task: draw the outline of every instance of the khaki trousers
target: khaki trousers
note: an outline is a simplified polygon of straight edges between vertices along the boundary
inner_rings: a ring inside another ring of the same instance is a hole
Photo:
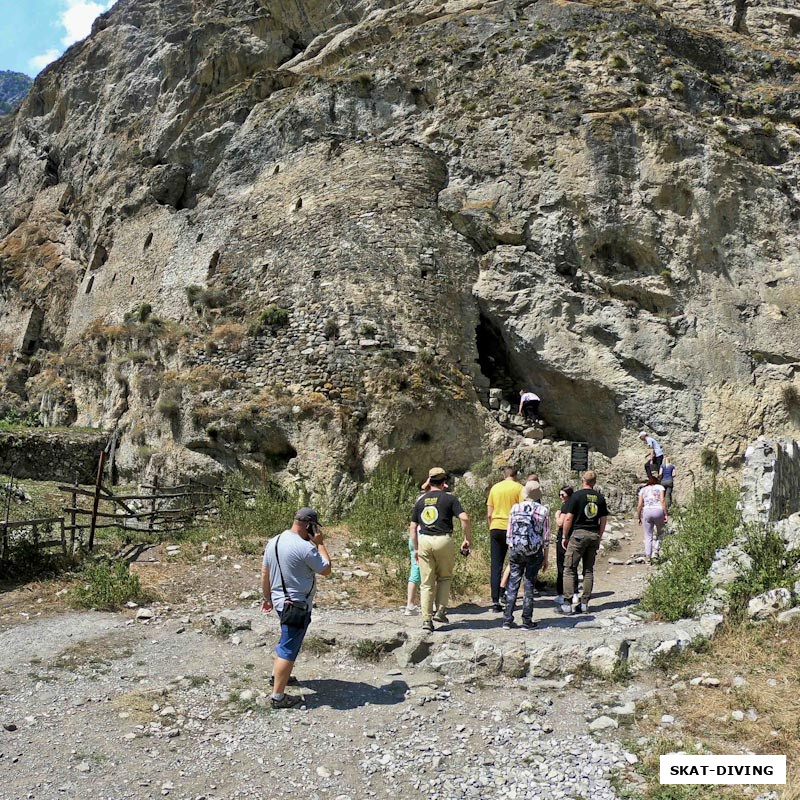
[[[435,596],[437,611],[445,612],[448,606],[450,589],[455,561],[456,547],[452,536],[444,535],[434,536],[419,534],[418,560],[421,576],[421,614],[423,621],[431,620],[433,615],[434,596]]]

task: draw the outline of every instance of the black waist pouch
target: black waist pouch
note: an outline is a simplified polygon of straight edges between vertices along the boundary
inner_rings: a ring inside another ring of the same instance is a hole
[[[297,628],[305,627],[308,623],[310,615],[310,610],[306,604],[294,603],[286,601],[280,615],[280,622],[288,627]]]

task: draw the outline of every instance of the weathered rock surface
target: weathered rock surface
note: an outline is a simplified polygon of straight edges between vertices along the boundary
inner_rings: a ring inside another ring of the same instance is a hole
[[[385,461],[420,471],[431,462],[465,470],[487,446],[518,445],[549,448],[492,417],[525,384],[542,394],[543,437],[583,439],[629,471],[642,460],[635,432],[646,426],[693,470],[705,445],[715,448],[724,468],[740,464],[746,442],[764,431],[797,433],[795,376],[800,342],[799,293],[800,141],[798,134],[797,44],[790,12],[751,8],[741,33],[731,32],[728,2],[580,3],[520,0],[465,3],[247,0],[202,5],[178,0],[122,0],[96,22],[92,36],[43,72],[17,114],[0,119],[0,337],[5,364],[2,404],[34,406],[50,419],[122,431],[121,470],[208,472],[236,466],[275,470],[333,493],[352,492],[350,478]]]

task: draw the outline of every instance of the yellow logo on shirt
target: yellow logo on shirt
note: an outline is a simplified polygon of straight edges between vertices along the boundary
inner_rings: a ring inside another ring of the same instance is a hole
[[[434,506],[427,506],[422,511],[420,516],[423,523],[427,526],[431,526],[438,520],[439,516],[438,509]]]

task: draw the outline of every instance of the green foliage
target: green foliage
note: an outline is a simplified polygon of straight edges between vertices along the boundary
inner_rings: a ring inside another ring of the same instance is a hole
[[[371,322],[363,322],[360,328],[361,335],[366,337],[371,338],[377,333],[377,329],[375,325]]]
[[[279,328],[285,326],[289,321],[289,311],[275,304],[271,304],[261,311],[257,319],[251,325],[249,331],[252,336],[262,335],[267,332],[274,332]]]
[[[609,60],[609,64],[612,69],[624,70],[628,67],[628,63],[626,59],[622,56],[618,54],[613,54]]]
[[[335,318],[331,317],[324,322],[323,335],[329,340],[337,338],[340,332],[339,324]]]
[[[187,299],[191,307],[194,306],[200,302],[204,292],[204,290],[200,285],[193,284],[186,287],[185,292],[186,290]]]
[[[84,568],[82,584],[73,588],[69,597],[76,607],[110,610],[121,608],[127,601],[146,602],[152,598],[142,589],[138,576],[130,571],[127,565],[122,561],[111,564],[91,564]]]
[[[670,90],[675,93],[682,94],[685,90],[685,84],[680,80],[674,79],[670,84]]]
[[[709,448],[704,448],[700,454],[700,461],[702,466],[707,470],[715,474],[719,470],[720,462],[716,450]]]
[[[34,427],[41,427],[41,422],[39,416],[34,410],[23,412],[13,408],[9,408],[0,420],[0,432],[5,431],[10,431]]]
[[[743,619],[750,599],[764,592],[777,588],[791,588],[797,577],[794,569],[800,560],[800,552],[794,550],[788,551],[780,535],[771,528],[748,527],[743,548],[752,561],[751,567],[739,575],[729,590],[731,617],[735,620]]]
[[[245,482],[242,476],[234,476],[227,483],[228,493],[220,508],[219,523],[240,539],[257,538],[263,545],[270,538],[291,527],[299,502],[278,486],[272,483],[267,483],[256,491],[255,495],[244,494]]]
[[[398,566],[406,567],[409,556],[407,538],[411,508],[419,491],[408,473],[398,469],[380,468],[371,475],[369,481],[357,497],[347,517],[347,524],[356,538],[355,551],[363,557],[385,556]]]
[[[725,485],[719,488],[704,486],[697,489],[688,505],[676,511],[672,522],[673,532],[665,538],[661,551],[661,565],[649,581],[642,600],[642,607],[653,612],[660,618],[672,621],[690,616],[708,589],[707,573],[717,549],[731,543],[741,518],[736,507],[738,493],[734,487]]]
[[[385,651],[385,643],[376,640],[368,639],[364,639],[358,641],[350,647],[350,652],[357,660],[376,662],[380,660]]]
[[[781,388],[781,398],[784,405],[789,411],[796,411],[800,406],[800,394],[797,389],[793,384],[787,384]]]

